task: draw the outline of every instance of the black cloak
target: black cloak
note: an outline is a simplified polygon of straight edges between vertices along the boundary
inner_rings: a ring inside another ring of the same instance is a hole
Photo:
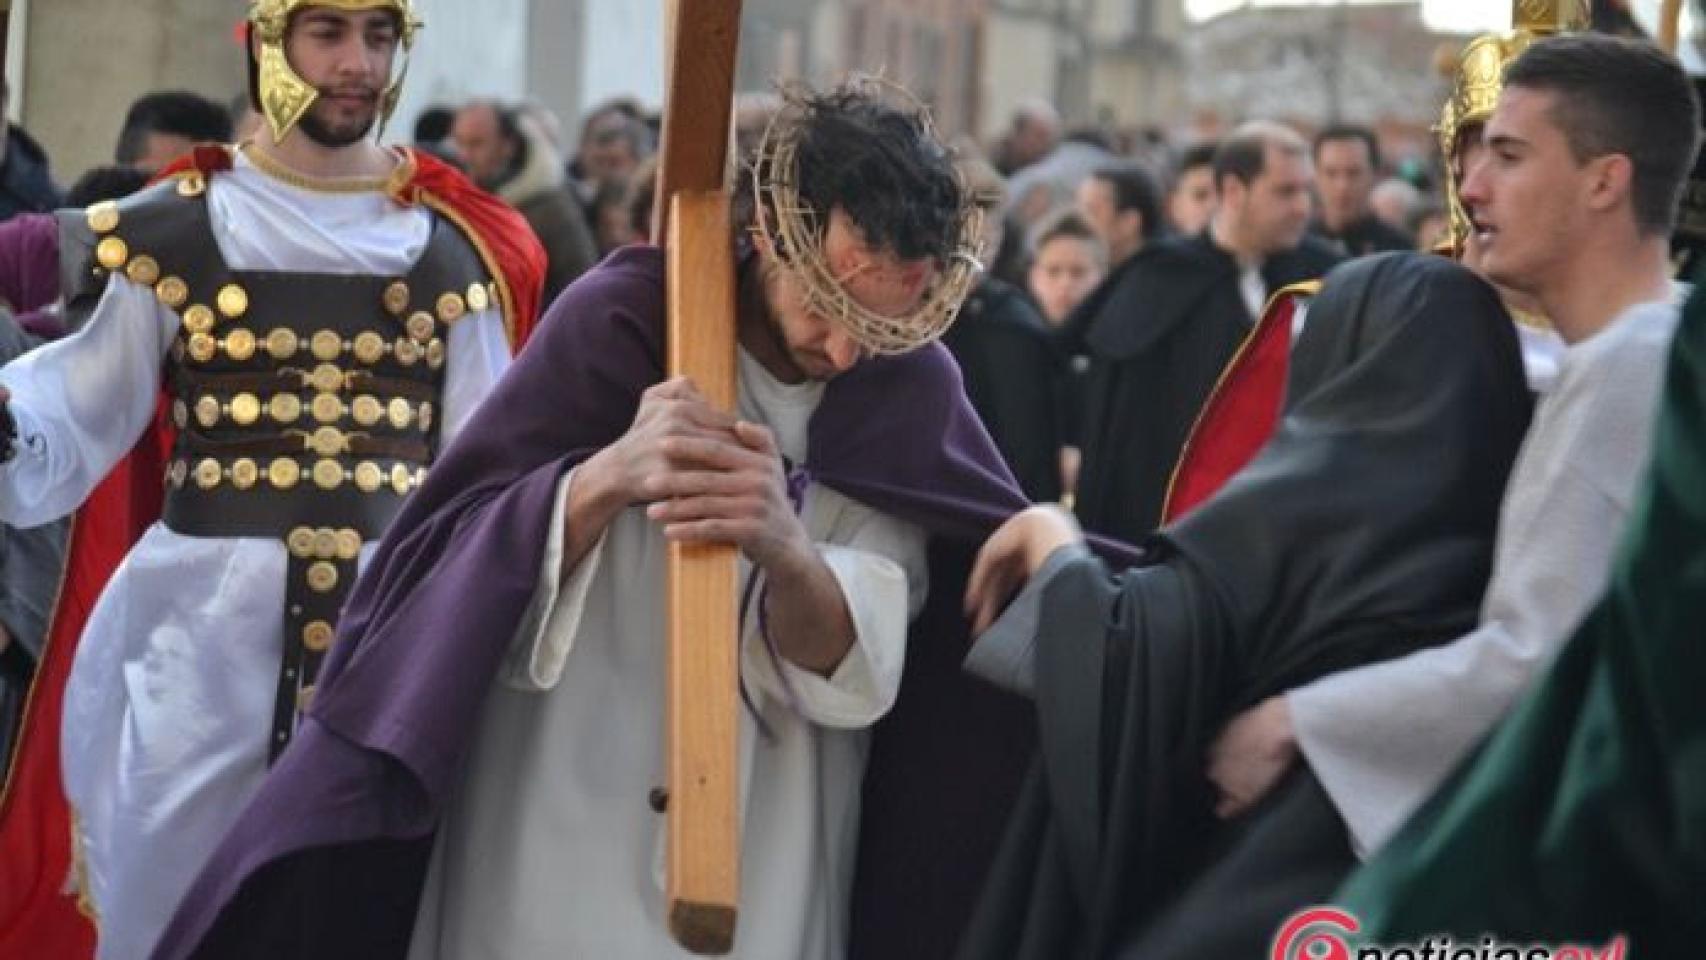
[[[1084,455],[1076,496],[1078,517],[1088,531],[1135,543],[1159,526],[1170,475],[1199,410],[1253,322],[1239,290],[1239,266],[1205,234],[1149,245],[1116,270],[1067,321],[1067,346],[1090,357],[1078,438]],[[1268,291],[1323,276],[1339,258],[1318,241],[1308,238],[1297,249],[1268,258],[1261,271]]]
[[[1203,757],[1214,736],[1235,712],[1319,676],[1450,640],[1472,626],[1490,568],[1496,522],[1506,477],[1528,423],[1530,402],[1513,327],[1491,288],[1455,263],[1425,255],[1393,254],[1350,263],[1330,276],[1293,354],[1284,415],[1270,443],[1220,493],[1153,539],[1152,563],[1115,573],[1090,558],[1073,561],[1042,586],[1034,668],[1040,750],[959,953],[964,958],[1239,957],[1264,955],[1273,931],[1290,912],[1325,895],[1352,864],[1343,826],[1306,769],[1298,771],[1253,812],[1229,824],[1216,820]]]
[[[1318,220],[1310,225],[1310,234],[1348,257],[1359,257],[1384,252],[1415,250],[1415,242],[1410,236],[1386,223],[1370,211],[1357,220],[1349,224],[1340,232],[1334,232],[1327,227],[1324,221]]]
[[[967,395],[1026,496],[1034,502],[1053,502],[1061,496],[1060,453],[1063,419],[1061,384],[1063,365],[1050,332],[1025,295],[999,279],[987,278],[969,295],[958,318],[941,339],[960,366]]]

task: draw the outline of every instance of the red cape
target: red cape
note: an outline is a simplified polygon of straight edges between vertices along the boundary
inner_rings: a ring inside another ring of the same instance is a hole
[[[71,882],[73,869],[71,816],[61,781],[59,724],[65,683],[87,618],[115,568],[162,511],[164,467],[174,439],[167,418],[159,416],[133,450],[94,490],[73,521],[59,594],[25,711],[19,746],[0,792],[0,957],[34,957],[73,960],[94,955],[95,929],[80,909]],[[472,185],[460,172],[430,155],[409,149],[388,192],[401,204],[425,206],[454,224],[467,236],[496,281],[507,334],[514,350],[519,350],[532,331],[539,312],[545,265],[545,253],[529,226],[515,210]],[[161,179],[196,173],[211,177],[232,168],[232,151],[225,146],[203,146],[168,166]]]
[[[1292,325],[1301,297],[1312,296],[1321,288],[1319,280],[1285,287],[1275,293],[1257,323],[1227,365],[1202,408],[1182,450],[1172,476],[1162,514],[1162,525],[1170,524],[1213,495],[1255,456],[1273,433],[1283,404],[1289,365]]]

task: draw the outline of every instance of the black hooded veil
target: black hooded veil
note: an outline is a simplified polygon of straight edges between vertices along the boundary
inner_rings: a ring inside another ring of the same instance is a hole
[[[1040,587],[1034,690],[1040,749],[961,947],[963,958],[1172,957],[1262,956],[1284,917],[1330,892],[1353,863],[1343,825],[1306,768],[1295,771],[1255,810],[1231,824],[1216,820],[1203,758],[1212,739],[1237,711],[1318,676],[1450,640],[1473,626],[1487,576],[1504,482],[1528,423],[1530,403],[1513,326],[1491,288],[1457,264],[1427,255],[1396,254],[1359,260],[1331,273],[1293,353],[1283,418],[1261,453],[1216,496],[1152,539],[1151,564],[1114,573],[1091,557],[1072,561]]]

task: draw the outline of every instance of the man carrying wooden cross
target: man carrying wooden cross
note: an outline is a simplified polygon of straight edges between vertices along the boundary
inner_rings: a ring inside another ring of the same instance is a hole
[[[718,411],[685,379],[664,379],[665,254],[655,247],[624,248],[572,287],[550,309],[528,349],[411,504],[358,588],[308,726],[185,903],[159,955],[247,956],[347,955],[431,957],[678,957],[666,920],[663,863],[665,557],[670,541],[736,544],[741,552],[739,771],[742,832],[737,956],[793,959],[844,955],[866,733],[897,696],[909,618],[924,599],[926,530],[975,538],[1023,501],[964,396],[955,365],[934,340],[951,320],[976,270],[977,213],[921,110],[869,82],[822,93],[794,90],[739,179],[733,235],[737,266],[738,410]]]

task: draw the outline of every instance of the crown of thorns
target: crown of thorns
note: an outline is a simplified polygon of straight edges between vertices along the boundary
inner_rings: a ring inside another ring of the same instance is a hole
[[[960,205],[954,219],[952,249],[936,273],[917,308],[902,316],[885,316],[861,305],[850,295],[830,267],[823,251],[828,211],[817,212],[799,198],[797,149],[812,112],[808,92],[798,87],[784,87],[781,106],[767,126],[750,167],[756,210],[752,231],[762,238],[799,286],[806,308],[841,325],[862,347],[877,355],[906,353],[939,338],[952,323],[982,268],[979,251],[984,215],[958,171]],[[936,139],[927,108],[901,86],[879,78],[868,77],[853,81],[902,102],[919,123],[924,136]]]

